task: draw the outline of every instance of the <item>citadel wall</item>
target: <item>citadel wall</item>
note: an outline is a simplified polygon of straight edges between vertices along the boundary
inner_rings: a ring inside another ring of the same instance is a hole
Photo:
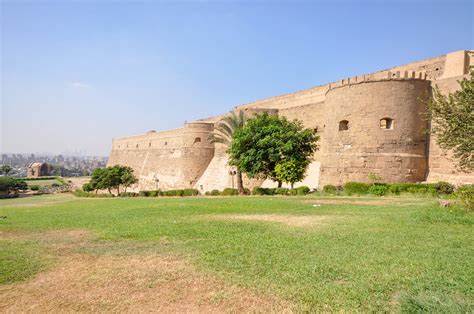
[[[108,165],[122,164],[132,167],[139,179],[139,183],[135,190],[171,189],[192,187],[202,175],[214,155],[214,145],[210,143],[208,138],[214,127],[212,123],[195,122],[186,124],[183,128],[162,132],[150,132],[144,135],[118,139],[113,140],[113,146]]]
[[[458,89],[457,80],[467,77],[469,67],[474,65],[473,51],[459,51],[445,55],[368,74],[343,79],[339,81],[289,94],[273,97],[236,107],[233,111],[244,110],[248,117],[263,110],[292,119],[300,119],[305,126],[314,130],[320,137],[320,148],[309,168],[307,178],[299,184],[315,188],[327,184],[341,184],[348,181],[367,181],[370,173],[380,174],[386,182],[411,182],[444,180],[455,183],[474,183],[473,175],[459,172],[455,168],[449,154],[443,153],[436,144],[435,138],[427,136],[429,125],[425,118],[426,110],[424,102],[431,93],[431,88],[437,85],[444,94]],[[141,180],[135,190],[167,189],[193,187],[203,192],[233,186],[235,179],[227,162],[224,145],[209,143],[208,137],[222,116],[216,116],[186,124],[183,128],[161,132],[150,132],[146,134],[114,140],[108,165],[121,164],[132,166]],[[246,179],[247,185],[261,185],[262,181]],[[266,179],[262,186],[270,187],[277,184]],[[347,130],[339,130],[342,121],[347,121]]]

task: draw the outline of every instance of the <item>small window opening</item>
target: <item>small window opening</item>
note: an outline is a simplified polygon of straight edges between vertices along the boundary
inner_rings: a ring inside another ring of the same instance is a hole
[[[314,133],[317,133],[318,131],[318,127],[316,126],[313,130]]]
[[[150,143],[152,142],[149,142],[149,146],[150,148],[152,144]]]
[[[168,143],[166,142],[165,141],[164,146],[167,146]]]
[[[201,138],[200,137],[196,137],[194,140],[194,144],[197,143],[201,142]]]
[[[384,118],[380,120],[380,127],[381,129],[385,129],[389,130],[393,129],[393,119],[389,118]]]
[[[349,122],[347,120],[343,120],[339,122],[339,131],[344,131],[349,129]]]
[[[136,144],[136,148],[140,147],[138,146],[140,145]]]

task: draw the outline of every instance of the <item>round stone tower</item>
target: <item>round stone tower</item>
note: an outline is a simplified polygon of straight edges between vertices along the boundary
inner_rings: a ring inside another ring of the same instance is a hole
[[[369,181],[368,176],[373,173],[382,177],[385,182],[415,182],[425,180],[427,168],[427,133],[426,106],[424,102],[430,94],[430,82],[422,79],[407,78],[347,83],[329,90],[326,95],[324,134],[321,145],[321,184],[343,184],[349,181]]]

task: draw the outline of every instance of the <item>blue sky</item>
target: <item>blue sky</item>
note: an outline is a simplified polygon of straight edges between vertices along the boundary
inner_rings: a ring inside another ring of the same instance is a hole
[[[31,2],[2,0],[1,8],[1,152],[33,152],[109,154],[112,138],[142,133],[152,129],[163,130],[182,126],[183,122],[227,112],[234,106],[260,99],[323,84],[343,78],[444,54],[451,51],[474,48],[472,1],[282,1],[79,1]]]

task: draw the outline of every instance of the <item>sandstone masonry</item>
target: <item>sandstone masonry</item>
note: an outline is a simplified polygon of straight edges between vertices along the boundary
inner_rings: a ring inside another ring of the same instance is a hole
[[[447,181],[457,184],[474,182],[474,174],[457,172],[448,152],[443,152],[437,145],[435,139],[428,134],[429,122],[425,120],[426,107],[424,102],[430,95],[435,84],[444,93],[454,92],[459,86],[458,81],[468,76],[470,66],[474,66],[474,52],[465,50],[369,74],[343,79],[339,81],[290,94],[270,98],[237,107],[232,110],[244,110],[248,116],[263,111],[303,121],[305,126],[314,130],[321,138],[319,151],[315,154],[304,181],[297,184],[317,188],[326,184],[342,184],[348,181],[368,181],[368,175],[373,173],[381,176],[387,182]],[[143,190],[187,188],[194,187],[202,192],[234,186],[234,180],[223,145],[209,142],[208,137],[222,116],[217,116],[184,124],[182,128],[161,132],[152,131],[142,135],[114,139],[108,166],[118,164],[131,166],[140,179],[134,190]],[[247,186],[261,185],[265,187],[276,186],[272,181],[246,180]]]

